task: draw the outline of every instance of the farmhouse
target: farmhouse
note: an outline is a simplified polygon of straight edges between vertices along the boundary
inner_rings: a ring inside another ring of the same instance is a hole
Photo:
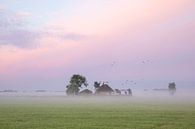
[[[101,86],[97,88],[95,94],[102,95],[111,95],[114,91],[110,86],[106,84],[102,84]]]
[[[83,91],[79,92],[79,95],[92,95],[94,93],[90,90],[88,89],[84,89],[86,90],[81,90]]]

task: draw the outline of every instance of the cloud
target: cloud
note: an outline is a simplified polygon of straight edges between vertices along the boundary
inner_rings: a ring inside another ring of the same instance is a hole
[[[0,45],[13,45],[19,47],[30,47],[35,39],[39,37],[39,34],[36,32],[31,31],[27,29],[26,24],[27,22],[22,18],[24,15],[23,16],[13,12],[5,9],[1,9],[0,12]]]
[[[6,33],[1,34],[0,37],[0,45],[12,45],[22,48],[28,48],[33,46],[34,45],[33,41],[34,43],[34,40],[40,36],[38,33],[25,30],[13,30],[13,31]]]
[[[43,26],[43,28],[39,28],[39,30],[33,30],[28,28],[28,23],[25,18],[30,16],[33,14],[26,12],[21,12],[15,13],[11,11],[5,9],[1,9],[0,12],[0,46],[9,45],[10,45],[21,48],[36,48],[38,44],[36,41],[38,39],[44,37],[52,37],[59,38],[63,40],[72,40],[77,41],[83,39],[85,36],[79,34],[66,32],[63,30],[56,30],[53,28],[52,27],[48,29],[47,27],[45,30]]]
[[[0,11],[6,8],[6,6],[5,5],[0,3]]]
[[[83,40],[87,38],[87,35],[79,34],[80,33],[69,32],[64,29],[60,28],[56,28],[52,26],[47,26],[46,28],[42,29],[42,35],[43,37],[58,38],[61,40],[67,40],[78,41]]]
[[[58,14],[55,18],[48,22],[48,24],[65,29],[72,32],[85,34],[90,35],[111,35],[116,32],[119,33],[122,31],[127,30],[128,27],[131,30],[139,28],[149,27],[149,26],[157,24],[181,15],[185,13],[185,11],[191,10],[193,4],[193,0],[173,0],[168,2],[161,0],[158,1],[154,0],[144,0],[146,1],[140,0],[135,1],[129,0],[124,0],[120,1],[114,0],[107,1],[99,0],[95,0],[93,1],[89,1],[81,2],[79,7],[75,7],[73,13],[71,11],[69,15],[65,15],[67,11],[66,9],[62,10]]]
[[[15,16],[22,17],[29,17],[33,15],[29,12],[19,12],[15,14],[17,15]]]
[[[12,12],[4,9],[1,9],[0,12],[0,32],[8,31],[8,30],[20,27],[22,27],[24,23],[24,21],[23,21]]]
[[[63,39],[67,39],[77,41],[82,39],[86,37],[83,35],[82,35],[71,33],[67,34],[62,36]]]

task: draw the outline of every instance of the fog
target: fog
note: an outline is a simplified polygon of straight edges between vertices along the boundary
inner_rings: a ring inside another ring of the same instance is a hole
[[[177,90],[175,94],[173,95],[169,95],[171,94],[167,91],[162,91],[146,90],[148,91],[140,90],[133,90],[133,96],[124,95],[120,95],[100,96],[95,95],[85,96],[67,96],[64,91],[48,91],[40,92],[32,91],[4,92],[0,92],[0,105],[5,104],[21,104],[40,105],[55,104],[59,105],[63,104],[125,104],[132,103],[149,104],[162,104],[160,103],[169,104],[177,104],[181,105],[190,104],[195,104],[195,96],[193,91],[189,91]]]

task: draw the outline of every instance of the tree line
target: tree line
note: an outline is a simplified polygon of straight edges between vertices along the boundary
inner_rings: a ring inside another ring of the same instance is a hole
[[[66,94],[69,95],[78,95],[80,90],[81,87],[82,89],[82,85],[83,86],[87,87],[88,85],[86,77],[82,75],[76,74],[74,74],[70,79],[69,83],[66,87]],[[169,83],[168,88],[170,94],[173,95],[176,91],[176,86],[175,82],[171,82],[173,83]],[[95,89],[98,89],[100,87],[100,83],[96,81],[95,83],[94,81],[94,85]],[[127,89],[127,92],[132,95],[131,89]],[[116,94],[117,93],[119,93],[121,92],[117,89],[115,89]]]

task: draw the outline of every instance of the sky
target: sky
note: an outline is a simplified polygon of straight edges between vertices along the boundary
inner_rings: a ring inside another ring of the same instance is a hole
[[[181,86],[195,89],[195,1],[193,0],[111,0],[18,0],[0,0],[0,90],[8,89],[31,90],[39,89],[54,90],[64,90],[70,78],[74,74],[80,74],[86,76],[91,88],[94,81],[108,81],[111,86],[115,88],[125,88],[129,87],[150,88],[158,87],[167,88],[169,82],[174,82]]]

